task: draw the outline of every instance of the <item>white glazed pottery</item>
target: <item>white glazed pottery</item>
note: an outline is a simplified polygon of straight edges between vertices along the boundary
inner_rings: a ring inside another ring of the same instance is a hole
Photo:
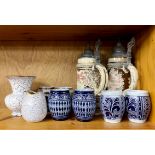
[[[9,110],[10,109],[12,112],[12,116],[21,116],[21,107],[25,92],[26,91],[30,90],[32,83],[32,82],[35,77],[36,76],[7,76],[7,78],[9,81],[11,85],[12,89],[13,92],[5,97],[5,104]]]
[[[23,119],[29,122],[37,122],[41,121],[46,117],[47,113],[47,105],[45,97],[43,93],[44,92],[36,92],[30,91],[26,93],[24,98],[21,110],[22,115]]]

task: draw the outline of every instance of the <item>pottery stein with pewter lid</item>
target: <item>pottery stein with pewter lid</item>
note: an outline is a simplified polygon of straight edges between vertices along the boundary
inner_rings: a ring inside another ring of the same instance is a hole
[[[108,59],[108,70],[109,76],[108,89],[111,90],[121,90],[123,91],[127,89],[135,89],[137,84],[138,77],[138,73],[136,68],[131,64],[131,59],[127,57],[129,56],[128,55],[125,50],[121,43],[122,42],[118,42],[113,52],[112,57]]]
[[[102,90],[106,89],[108,80],[108,74],[106,68],[101,64],[96,61],[93,50],[88,47],[89,48],[86,48],[84,52],[80,58],[78,59],[77,70],[77,89],[90,88],[94,89],[95,95],[98,95]]]

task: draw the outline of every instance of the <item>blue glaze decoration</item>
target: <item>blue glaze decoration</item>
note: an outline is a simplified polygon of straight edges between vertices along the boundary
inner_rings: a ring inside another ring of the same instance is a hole
[[[52,118],[53,118],[57,120],[63,120],[68,118],[71,111],[71,98],[70,93],[68,89],[52,89],[50,92],[49,96],[48,97],[48,104],[49,108]]]
[[[75,116],[77,120],[82,121],[89,121],[93,119],[95,113],[96,107],[96,99],[94,93],[95,92],[91,89],[82,89],[80,90],[75,90],[72,101],[72,105]]]
[[[125,110],[125,100],[123,95],[106,95],[102,94],[100,98],[100,108],[103,116],[106,121],[112,123],[116,123],[120,122],[124,114]],[[110,91],[109,92],[110,94]]]
[[[145,122],[147,119],[149,115],[151,110],[151,106],[150,97],[148,96],[133,96],[127,95],[125,99],[126,103],[126,110],[128,114],[128,119],[134,122],[141,123]]]

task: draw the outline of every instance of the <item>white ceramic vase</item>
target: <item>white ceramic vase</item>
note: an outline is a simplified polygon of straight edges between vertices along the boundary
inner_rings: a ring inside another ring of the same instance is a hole
[[[32,83],[32,82],[35,77],[36,76],[9,76],[7,77],[11,85],[12,90],[13,92],[5,97],[5,104],[9,110],[10,109],[12,111],[12,115],[15,116],[21,116],[21,107],[24,96],[26,91],[30,90]]]
[[[28,91],[25,95],[22,105],[21,111],[23,119],[29,122],[37,122],[41,121],[46,117],[47,113],[47,105],[45,97],[43,93],[44,92],[38,92]]]

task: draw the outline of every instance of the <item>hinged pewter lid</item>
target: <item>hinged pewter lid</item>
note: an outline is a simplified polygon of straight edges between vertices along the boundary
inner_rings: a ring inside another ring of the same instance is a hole
[[[127,57],[127,55],[125,49],[121,43],[120,41],[116,43],[118,44],[115,46],[113,50],[112,57]]]
[[[88,46],[84,51],[84,52],[78,60],[78,65],[76,66],[83,65],[91,65],[97,62],[96,61],[96,60],[94,56],[94,51]]]
[[[89,58],[94,58],[94,52],[89,46],[84,50],[84,54],[83,52],[80,58],[86,57]]]
[[[127,61],[127,54],[124,47],[123,46],[120,41],[118,42],[117,43],[117,44],[114,48],[113,50],[112,57],[108,59],[108,62],[117,62],[126,63]]]

